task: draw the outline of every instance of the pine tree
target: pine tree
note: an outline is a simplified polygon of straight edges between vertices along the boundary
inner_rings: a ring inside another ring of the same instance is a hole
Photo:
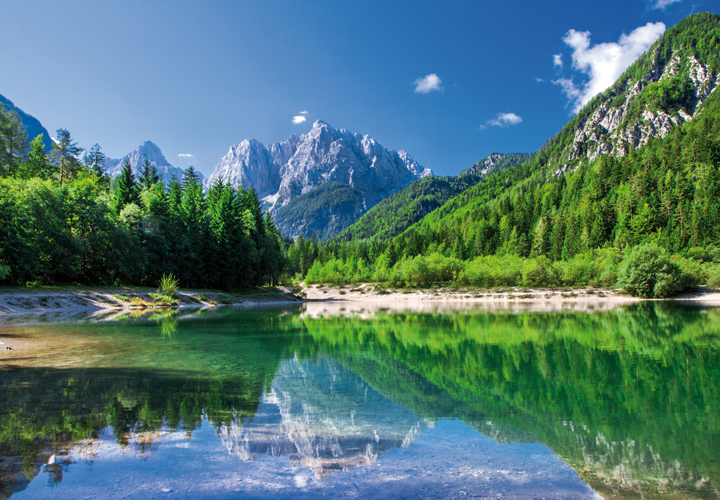
[[[18,114],[13,110],[5,113],[4,106],[0,103],[0,168],[3,175],[16,176],[18,172],[20,165],[25,158],[28,149],[27,132]]]
[[[87,157],[86,164],[88,168],[94,172],[97,176],[101,177],[105,174],[104,168],[106,161],[106,155],[102,153],[100,145],[96,143],[92,147],[88,152]]]
[[[45,148],[42,134],[39,134],[31,143],[29,153],[26,160],[21,167],[21,177],[28,179],[35,177],[46,179],[51,175],[50,166],[47,154],[45,152]]]
[[[136,182],[132,167],[127,159],[123,164],[121,172],[116,181],[114,190],[115,198],[115,209],[118,215],[127,204],[138,202],[138,186]]]
[[[160,178],[157,172],[155,165],[150,163],[146,158],[140,170],[140,174],[138,179],[141,186],[149,189],[155,184],[160,183]]]
[[[70,133],[65,129],[57,129],[57,138],[53,146],[52,155],[60,170],[60,186],[62,186],[65,177],[74,174],[78,167],[78,157],[84,149],[77,146],[77,143],[73,142]]]

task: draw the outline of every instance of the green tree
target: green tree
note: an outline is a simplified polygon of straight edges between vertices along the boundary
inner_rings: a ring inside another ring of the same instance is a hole
[[[73,142],[70,132],[62,128],[57,130],[57,138],[53,145],[52,156],[59,169],[59,176],[60,186],[62,186],[66,176],[71,177],[76,173],[79,168],[79,163],[78,159],[84,148],[78,147],[76,142]]]
[[[105,172],[106,155],[102,153],[100,145],[96,143],[92,147],[89,151],[87,155],[87,159],[86,166],[98,176],[100,177],[104,176]]]
[[[138,204],[139,200],[138,195],[138,186],[136,182],[132,167],[128,160],[123,163],[122,170],[115,183],[114,192],[114,204],[116,213],[119,214],[125,206],[131,203]]]
[[[45,179],[49,178],[51,171],[51,167],[48,156],[46,153],[42,133],[31,142],[29,152],[26,161],[21,165],[20,172],[20,176],[25,179],[29,179],[35,177]]]
[[[160,182],[160,177],[154,164],[155,163],[151,164],[146,158],[141,166],[139,178],[138,179],[141,186],[148,189],[159,182]]]
[[[26,156],[28,148],[27,134],[26,129],[17,113],[13,110],[5,113],[4,106],[0,103],[0,167],[2,170],[2,175],[9,176],[16,176],[20,166]]]

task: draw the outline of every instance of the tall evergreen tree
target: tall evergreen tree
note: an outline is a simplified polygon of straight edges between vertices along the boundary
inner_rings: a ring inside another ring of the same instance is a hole
[[[66,176],[71,176],[78,170],[78,158],[84,149],[79,147],[73,140],[68,130],[62,128],[57,130],[57,138],[53,146],[52,155],[59,169],[59,174],[60,186],[62,186]]]
[[[138,186],[131,165],[127,159],[123,164],[121,172],[116,181],[114,189],[115,203],[115,209],[118,215],[127,204],[138,202]]]
[[[35,177],[43,179],[49,178],[51,171],[48,155],[46,153],[42,134],[39,134],[31,143],[29,152],[26,160],[21,167],[21,177],[28,179]]]
[[[106,161],[106,155],[102,153],[100,145],[96,143],[92,147],[89,151],[87,155],[87,167],[100,177],[104,175],[105,171],[104,168]]]
[[[139,178],[138,179],[141,186],[149,189],[155,184],[160,183],[160,177],[154,164],[145,159],[142,166],[141,166]]]
[[[28,142],[26,129],[16,111],[5,112],[4,106],[0,103],[0,166],[3,175],[12,176],[17,176],[20,165],[25,158],[29,146]]]

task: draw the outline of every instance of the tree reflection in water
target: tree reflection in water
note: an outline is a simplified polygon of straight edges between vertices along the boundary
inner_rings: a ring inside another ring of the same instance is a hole
[[[68,368],[6,367],[0,371],[0,494],[4,498],[26,485],[43,464],[50,480],[59,482],[68,466],[61,452],[78,443],[88,447],[104,428],[112,427],[117,442],[147,458],[165,432],[183,429],[190,435],[206,417],[231,452],[250,460],[268,452],[304,460],[297,434],[302,431],[308,443],[327,447],[317,456],[319,475],[368,462],[333,459],[333,447],[360,449],[371,427],[349,440],[348,408],[361,405],[359,388],[375,391],[384,400],[365,410],[408,416],[406,424],[387,427],[388,447],[402,446],[403,437],[414,424],[444,418],[460,419],[500,442],[543,442],[606,497],[631,497],[637,494],[717,498],[715,487],[720,480],[720,311],[660,303],[645,303],[597,313],[572,312],[406,311],[335,315],[301,314],[301,310],[219,311],[179,316],[175,312],[105,324],[37,327],[27,330],[37,336],[64,329],[103,340],[101,366],[94,366],[91,358]],[[281,389],[294,401],[282,411],[282,398],[270,401]],[[326,397],[333,377],[347,384],[333,385],[336,399]],[[231,435],[242,438],[247,448],[236,448]],[[113,347],[114,343],[137,345],[136,351]],[[303,413],[302,402],[316,413]],[[285,443],[271,449],[267,443]]]

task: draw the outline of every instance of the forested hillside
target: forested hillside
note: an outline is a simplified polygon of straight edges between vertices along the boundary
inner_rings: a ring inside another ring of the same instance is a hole
[[[278,209],[275,215],[275,220],[278,227],[287,228],[292,228],[292,233],[310,236],[314,233],[321,241],[334,236],[344,228],[356,221],[365,210],[364,201],[364,194],[347,183],[333,181],[322,184],[299,196],[292,198],[288,204]]]
[[[478,183],[482,179],[488,175],[531,159],[533,154],[502,154],[494,153],[456,176],[428,177],[416,181],[406,188],[380,202],[350,227],[337,236],[337,240],[342,241],[358,240],[372,238],[383,240],[396,236],[453,197]]]
[[[698,14],[689,18],[670,30],[620,78],[619,83],[590,102],[532,161],[515,169],[497,174],[475,188],[464,193],[396,239],[395,244],[412,255],[444,246],[451,248],[458,258],[496,254],[545,255],[554,260],[567,259],[591,249],[606,246],[620,248],[653,240],[670,251],[718,242],[718,121],[720,114],[716,92],[699,107],[689,74],[674,69],[674,75],[643,87],[626,111],[625,128],[634,128],[632,118],[636,113],[694,111],[696,118],[680,128],[675,127],[661,140],[659,135],[637,149],[626,143],[627,154],[578,155],[577,136],[582,124],[608,99],[624,100],[621,90],[629,85],[625,81],[663,68],[675,60],[701,60],[705,74],[716,75],[720,72],[720,22],[715,14]],[[701,89],[709,94],[717,83],[713,76],[710,88]]]
[[[388,242],[369,245],[351,243],[289,253],[296,270],[303,254],[317,255],[306,279],[311,282],[364,278],[369,280],[419,284],[437,281],[455,281],[483,286],[515,284],[604,284],[609,287],[638,274],[620,264],[631,254],[640,261],[662,253],[663,274],[683,273],[698,282],[709,280],[709,271],[690,270],[691,262],[681,260],[720,261],[715,248],[720,242],[720,98],[716,90],[720,64],[720,19],[715,14],[694,14],[671,29],[628,69],[615,85],[594,99],[529,161],[494,174],[455,197]],[[597,132],[592,138],[586,135],[589,122]],[[684,286],[679,278],[671,288],[677,291]],[[670,261],[669,254],[682,254]],[[656,123],[656,128],[648,128],[648,122]]]
[[[242,288],[273,282],[282,270],[283,260],[279,235],[270,217],[263,217],[258,198],[252,189],[234,188],[218,182],[205,194],[191,166],[181,180],[175,179],[166,187],[156,169],[146,162],[138,179],[133,173],[130,164],[126,162],[119,177],[111,181],[103,172],[104,156],[97,144],[80,160],[82,152],[66,130],[60,129],[51,154],[46,154],[42,134],[28,144],[26,130],[17,114],[0,110],[0,243],[0,283],[33,286],[57,284],[122,284],[156,286],[162,274],[175,274],[183,287]]]

